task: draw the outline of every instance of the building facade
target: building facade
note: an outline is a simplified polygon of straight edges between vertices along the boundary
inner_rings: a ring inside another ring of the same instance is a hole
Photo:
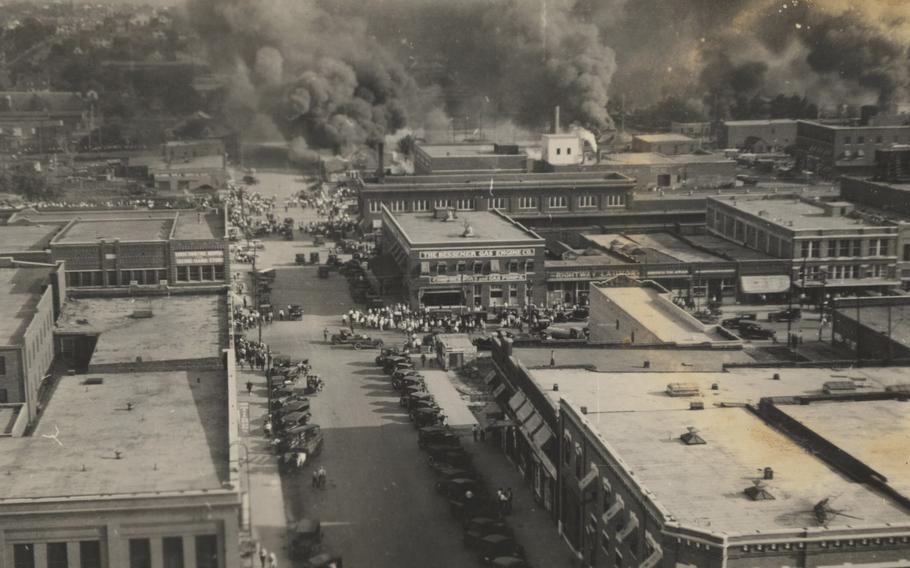
[[[910,126],[854,126],[832,125],[809,121],[800,120],[797,124],[795,151],[798,167],[825,175],[847,174],[852,175],[866,175],[874,172],[876,151],[886,149],[895,144],[905,144],[910,142]]]
[[[417,143],[414,147],[414,169],[416,175],[425,175],[464,172],[510,172],[515,173],[526,172],[528,168],[528,155],[516,144],[431,144]]]
[[[144,216],[120,216],[113,211],[108,219],[73,219],[50,241],[53,260],[65,260],[67,284],[72,287],[90,287],[218,285],[225,283],[230,271],[230,259],[225,219],[221,210],[206,213],[190,211],[154,213]]]
[[[699,141],[680,134],[672,133],[670,134],[644,134],[633,137],[632,148],[633,152],[650,152],[667,155],[691,154],[699,148]]]
[[[797,133],[797,121],[790,119],[771,119],[769,120],[758,120],[726,121],[723,126],[721,144],[723,148],[737,149],[756,153],[779,152],[796,143]]]
[[[538,304],[544,300],[544,240],[537,235],[498,211],[460,211],[444,208],[427,213],[396,213],[383,206],[381,210],[382,218],[381,252],[397,267],[409,305],[414,309],[434,309],[481,313],[492,312],[507,308],[522,309],[530,302]]]
[[[479,175],[457,175],[411,176],[387,179],[380,183],[359,183],[359,205],[365,231],[380,228],[382,207],[386,207],[393,213],[417,213],[430,212],[438,208],[450,208],[464,212],[497,210],[523,222],[538,220],[570,220],[574,222],[591,222],[615,212],[625,210],[631,201],[634,180],[622,175],[608,172],[588,173],[551,173]]]
[[[708,233],[776,258],[787,259],[792,263],[791,274],[793,290],[799,297],[817,301],[824,296],[837,293],[852,293],[864,289],[881,291],[901,284],[897,266],[898,227],[891,224],[875,224],[853,214],[853,204],[846,202],[828,202],[804,200],[793,196],[781,196],[776,198],[708,198],[706,222]]]

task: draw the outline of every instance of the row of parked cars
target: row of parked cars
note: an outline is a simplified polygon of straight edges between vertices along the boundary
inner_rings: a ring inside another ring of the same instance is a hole
[[[462,522],[464,545],[476,552],[483,565],[501,568],[529,568],[523,549],[516,541],[514,531],[502,517],[501,503],[493,498],[482,478],[473,465],[472,456],[462,445],[460,436],[440,420],[442,411],[426,388],[423,377],[416,370],[408,353],[398,349],[384,349],[374,360],[391,379],[392,385],[400,394],[399,404],[407,410],[418,432],[418,447],[427,454],[426,461],[439,477],[434,488],[448,502],[451,513]]]
[[[721,323],[722,327],[729,329],[744,339],[775,339],[777,335],[775,331],[760,325],[757,321],[757,315],[754,313],[743,313],[730,318],[724,319]],[[773,322],[780,322],[795,321],[801,318],[801,310],[798,308],[789,308],[782,310],[768,313],[768,321]]]

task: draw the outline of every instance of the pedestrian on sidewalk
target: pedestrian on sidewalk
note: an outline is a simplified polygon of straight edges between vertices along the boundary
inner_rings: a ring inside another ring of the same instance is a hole
[[[329,330],[326,328],[324,328],[323,333],[325,342],[328,342],[329,338]]]
[[[472,431],[473,439],[475,443],[478,441],[479,435],[479,429],[477,424],[476,423],[472,425]]]
[[[253,382],[248,380],[246,383],[246,387],[248,392],[248,396],[252,394],[253,386]]]
[[[319,482],[318,483],[320,488],[323,489],[325,488],[327,479],[327,475],[326,470],[321,465],[318,471]]]
[[[479,433],[480,437],[480,441],[483,442],[485,441],[486,431],[486,429],[485,428],[481,428]]]
[[[500,517],[508,514],[508,497],[506,492],[504,489],[500,489],[498,492]]]
[[[421,355],[421,359],[422,367],[424,367],[425,369],[427,362],[427,357],[425,352],[422,352]]]
[[[314,469],[312,473],[312,486],[313,488],[317,488],[319,484],[319,474],[318,470]]]
[[[269,568],[278,568],[278,563],[276,555],[273,551],[272,553],[269,554]]]
[[[264,423],[263,428],[265,435],[267,438],[271,438],[273,429],[271,421],[269,416]]]
[[[261,568],[265,568],[266,566],[266,561],[268,558],[268,552],[266,548],[264,547],[260,547],[259,554],[260,561],[261,565]]]

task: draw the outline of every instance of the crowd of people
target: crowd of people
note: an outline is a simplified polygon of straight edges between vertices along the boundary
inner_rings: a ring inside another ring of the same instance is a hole
[[[393,305],[364,311],[357,309],[352,309],[342,316],[342,324],[353,331],[355,327],[380,330],[398,330],[408,334],[413,334],[418,332],[425,333],[442,330],[448,333],[455,333],[473,331],[482,331],[487,327],[483,317],[469,314],[465,315],[432,313],[425,310],[413,310],[405,304],[398,303]]]
[[[243,186],[231,185],[224,199],[224,203],[228,206],[230,224],[243,234],[254,233],[258,223],[262,223],[260,218],[275,208],[276,198],[264,196]]]
[[[300,198],[305,206],[317,209],[319,220],[300,225],[300,229],[307,233],[312,234],[345,236],[356,232],[357,226],[357,219],[348,213],[348,202],[352,195],[352,189],[343,186],[330,193],[324,186],[320,186],[316,191],[308,195],[303,194]]]
[[[243,336],[237,336],[235,346],[236,361],[242,370],[246,364],[252,370],[265,370],[268,363],[268,359],[271,355],[270,350],[267,344],[254,341]]]

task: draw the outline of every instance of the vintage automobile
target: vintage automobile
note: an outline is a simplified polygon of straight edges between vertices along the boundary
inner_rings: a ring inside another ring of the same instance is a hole
[[[416,389],[410,392],[416,392],[425,390],[425,378],[421,375],[417,374],[415,375],[410,375],[404,376],[399,379],[393,379],[392,384],[393,388],[403,393],[410,387],[416,387]]]
[[[719,322],[719,318],[717,315],[706,309],[696,311],[691,314],[702,323],[711,324]]]
[[[461,447],[461,441],[456,432],[449,428],[441,426],[431,426],[418,429],[418,447],[423,448],[431,445],[440,446],[446,446]]]
[[[321,246],[325,245],[325,238],[321,235],[316,235],[313,239],[313,246]]]
[[[586,335],[585,331],[574,327],[561,327],[551,326],[540,332],[540,337],[543,339],[563,340],[570,339],[584,339]]]
[[[409,415],[415,427],[418,428],[440,424],[441,419],[441,414],[438,409],[424,408],[417,408],[409,412]]]
[[[281,416],[296,412],[308,412],[310,408],[310,400],[305,398],[301,400],[293,400],[286,403],[282,403],[276,412]]]
[[[499,534],[492,534],[479,539],[476,545],[478,552],[478,556],[482,563],[489,565],[497,558],[510,556],[519,558],[523,557],[523,549],[518,545],[514,539],[508,536]]]
[[[318,277],[321,278],[326,279],[324,278],[329,278],[330,274],[330,267],[326,265],[320,265],[317,270],[318,272]]]
[[[746,313],[744,314],[738,314],[730,318],[724,319],[721,323],[722,327],[732,330],[737,330],[741,323],[748,321],[754,321],[757,319],[755,313]]]
[[[488,565],[497,568],[530,568],[530,564],[528,564],[526,560],[516,556],[503,556],[494,558]]]
[[[468,469],[472,467],[472,457],[464,448],[451,446],[430,444],[422,448],[428,453],[427,460],[428,464],[432,465],[440,462],[462,469]]]
[[[299,412],[292,412],[281,415],[278,421],[279,429],[288,430],[296,426],[306,425],[311,417],[311,413],[298,411]]]
[[[315,424],[306,424],[288,429],[279,440],[276,448],[279,453],[284,453],[292,451],[300,451],[311,457],[321,454],[324,444],[324,436],[319,425]]]
[[[356,334],[346,329],[341,329],[338,333],[332,334],[330,341],[334,345],[352,345],[354,349],[371,348],[381,348],[384,342],[380,339],[373,339],[369,336],[364,334]]]
[[[795,321],[801,318],[801,308],[787,308],[782,310],[768,313],[768,321],[777,322],[782,322]]]
[[[499,520],[489,517],[475,517],[465,520],[463,542],[467,547],[475,547],[483,537],[493,534],[499,534],[511,537],[514,537],[514,531],[503,520]]]
[[[307,559],[302,568],[343,568],[342,555],[324,552]]]
[[[409,355],[406,355],[403,348],[399,347],[385,347],[380,350],[380,352],[374,360],[375,364],[380,367],[384,366],[387,361],[400,357],[403,360],[411,361]]]
[[[301,519],[292,525],[289,529],[289,546],[291,557],[295,560],[300,560],[311,558],[318,550],[322,540],[322,533],[320,520],[315,519]]]
[[[307,264],[307,255],[304,253],[299,253],[295,254],[295,264],[299,265],[303,265]]]
[[[744,321],[740,323],[737,331],[739,336],[745,339],[774,339],[776,335],[775,331],[770,329],[764,328],[757,323]]]
[[[383,371],[387,374],[392,374],[397,368],[413,368],[413,364],[409,355],[403,354],[392,354],[384,357],[381,361],[377,361],[377,364],[383,366]]]
[[[302,320],[303,316],[303,307],[298,304],[292,304],[288,312],[288,320]]]
[[[429,393],[424,391],[404,391],[399,399],[399,405],[409,410],[416,408],[418,403],[435,403],[433,396]]]
[[[457,518],[476,515],[478,511],[485,509],[490,503],[486,490],[480,480],[468,478],[457,478],[437,482],[436,487],[437,492],[441,493],[448,500],[451,513]]]

